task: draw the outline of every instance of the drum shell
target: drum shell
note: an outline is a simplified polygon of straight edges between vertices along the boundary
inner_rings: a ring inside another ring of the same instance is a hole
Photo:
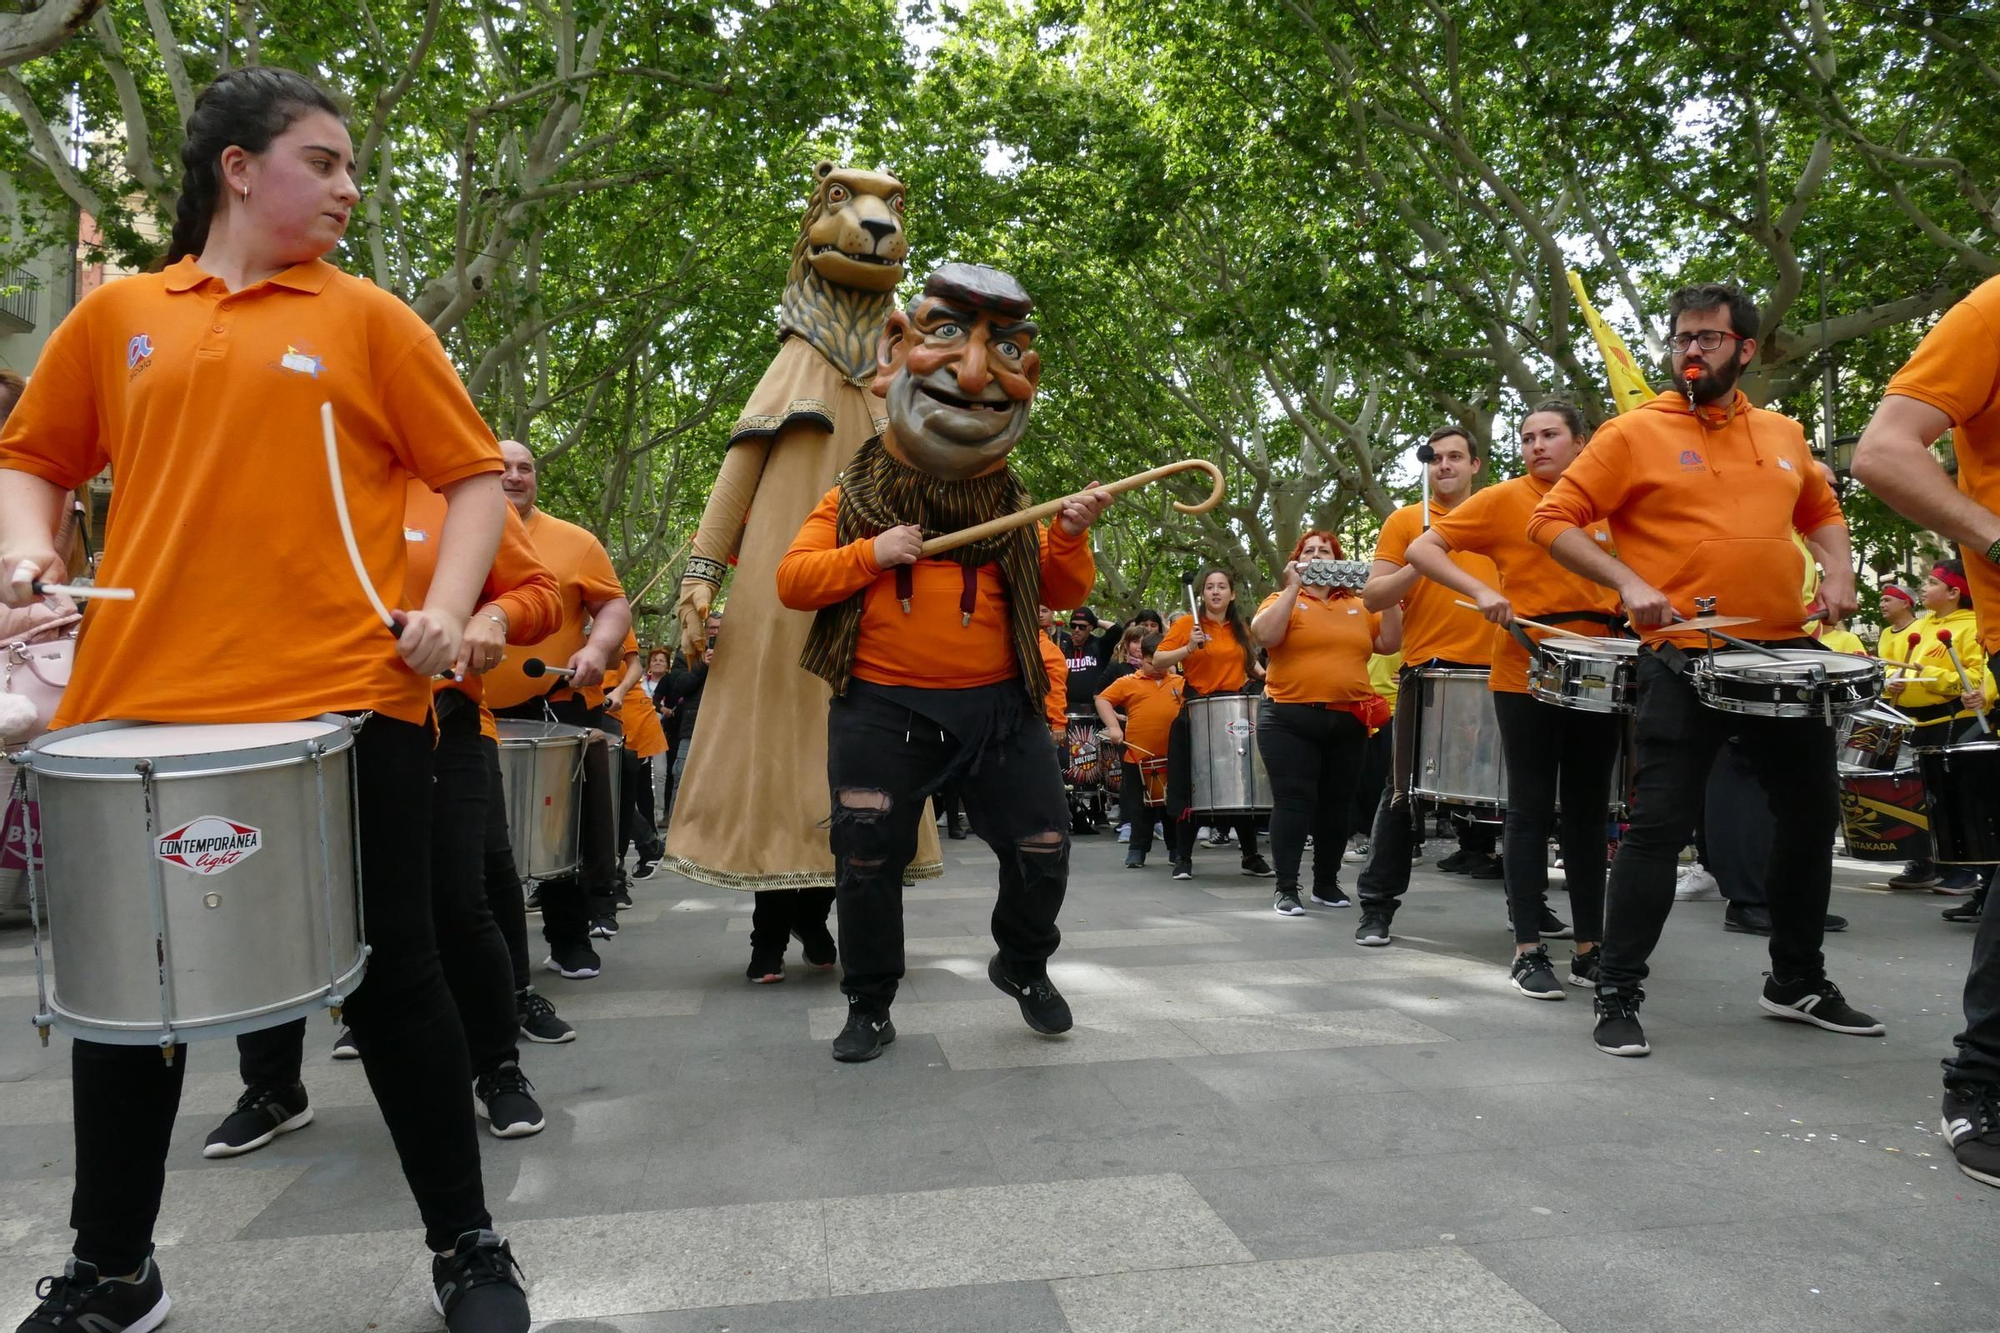
[[[1258,708],[1263,701],[1258,695],[1218,694],[1188,699],[1183,708],[1188,720],[1192,812],[1207,814],[1239,814],[1268,812],[1272,807],[1270,783],[1256,738]]]
[[[40,822],[42,863],[36,874],[54,956],[51,1012],[58,1027],[74,1035],[112,1043],[154,1043],[168,1030],[181,1040],[235,1035],[312,1014],[359,984],[365,965],[356,861],[352,741],[345,718],[327,717],[341,729],[328,735],[318,767],[300,745],[288,757],[252,759],[248,753],[206,755],[212,769],[154,773],[155,830],[173,830],[201,816],[220,816],[261,830],[259,850],[221,873],[203,875],[157,860],[147,818],[145,785],[136,769],[117,776],[71,770],[58,756],[32,757],[30,791]],[[158,938],[152,904],[156,872],[164,889],[164,942]],[[171,984],[163,1022],[160,957]],[[326,844],[321,844],[322,791]]]
[[[1068,713],[1066,717],[1061,759],[1066,790],[1094,790],[1105,785],[1106,756],[1097,738],[1101,720],[1096,714]]]
[[[609,794],[614,845],[618,845],[618,834],[622,827],[624,816],[624,808],[622,799],[625,740],[621,734],[602,732],[606,739],[609,776]]]
[[[1981,741],[1916,751],[1918,769],[1922,779],[1935,861],[1942,864],[1982,865],[2000,862],[2000,782],[2000,742]]]
[[[1842,718],[1836,727],[1836,756],[1839,769],[1845,774],[1910,772],[1914,781],[1914,769],[1904,755],[1905,745],[1914,733],[1914,725],[1900,716],[1869,708],[1849,713]]]
[[[1779,648],[1772,650],[1791,660],[1816,659],[1831,671],[1824,683],[1814,683],[1795,677],[1781,678],[1755,672],[1758,661],[1769,661],[1762,654],[1741,650],[1697,657],[1688,677],[1702,703],[1718,711],[1753,716],[1824,719],[1828,714],[1840,716],[1867,708],[1879,700],[1884,685],[1881,669],[1858,669],[1863,659],[1816,650]],[[1739,659],[1754,669],[1739,672],[1733,664]]]
[[[1489,687],[1489,672],[1482,668],[1422,668],[1417,674],[1418,738],[1410,785],[1413,795],[1444,804],[1505,809],[1506,801],[1506,772],[1500,730]]]
[[[1577,640],[1544,641],[1528,672],[1529,691],[1536,699],[1555,706],[1599,713],[1635,714],[1636,710],[1636,652],[1600,646],[1629,640],[1593,639],[1588,644]]]
[[[1843,842],[1848,856],[1856,860],[1880,862],[1907,862],[1929,856],[1929,827],[1924,784],[1913,767],[1891,772],[1844,772],[1840,780]]]
[[[502,719],[497,722],[500,764],[510,839],[518,873],[525,879],[546,879],[574,872],[580,864],[580,831],[584,743],[589,733],[585,729],[558,723]]]

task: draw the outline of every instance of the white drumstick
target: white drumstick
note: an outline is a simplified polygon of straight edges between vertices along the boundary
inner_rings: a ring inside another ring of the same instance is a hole
[[[130,601],[135,600],[135,589],[120,587],[103,587],[92,585],[77,585],[34,581],[31,586],[37,595],[65,595],[75,599],[90,599]]]
[[[400,637],[401,630],[375,589],[358,548],[345,497],[331,402],[323,402],[321,416],[327,467],[337,516],[347,553],[358,581],[371,606],[394,635]]]

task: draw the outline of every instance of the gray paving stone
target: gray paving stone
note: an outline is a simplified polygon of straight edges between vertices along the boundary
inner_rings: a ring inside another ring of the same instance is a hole
[[[538,1326],[537,1333],[799,1333],[936,1333],[947,1328],[954,1333],[1069,1333],[1070,1329],[1046,1283],[1031,1282],[709,1309],[701,1311],[620,1316],[604,1320],[563,1321]]]

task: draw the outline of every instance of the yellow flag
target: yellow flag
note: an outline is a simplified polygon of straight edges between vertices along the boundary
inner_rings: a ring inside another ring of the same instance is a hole
[[[1606,366],[1612,399],[1618,412],[1622,413],[1641,406],[1656,396],[1620,336],[1604,322],[1589,300],[1580,277],[1574,271],[1566,270],[1566,275],[1585,321],[1593,336]]]

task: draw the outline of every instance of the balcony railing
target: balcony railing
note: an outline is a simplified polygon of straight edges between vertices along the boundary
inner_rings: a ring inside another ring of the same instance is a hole
[[[32,331],[36,324],[38,291],[31,285],[31,276],[21,269],[8,269],[0,279],[0,327],[18,326],[20,331]]]

